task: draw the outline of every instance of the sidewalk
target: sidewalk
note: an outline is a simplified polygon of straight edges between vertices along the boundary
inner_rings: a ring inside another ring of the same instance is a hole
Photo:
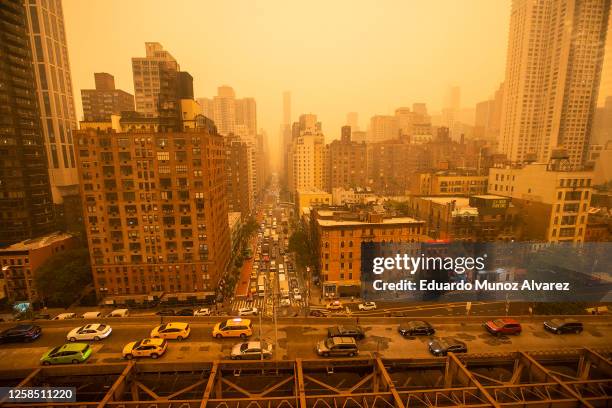
[[[250,240],[249,245],[252,249],[253,257],[250,259],[245,259],[245,260],[241,268],[239,279],[236,285],[234,294],[234,298],[237,299],[244,298],[249,296],[250,284],[250,277],[254,261],[254,255],[256,251],[256,236]]]

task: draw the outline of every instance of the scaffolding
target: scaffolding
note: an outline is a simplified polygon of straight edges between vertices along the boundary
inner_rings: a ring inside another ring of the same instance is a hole
[[[47,367],[17,371],[0,371],[0,385],[7,387],[52,387],[69,386],[76,387],[77,403],[40,403],[2,404],[7,407],[133,408],[341,408],[480,407],[612,407],[612,351],[581,348],[543,351],[478,354],[450,354],[445,357],[391,359],[375,358],[257,361],[153,362],[146,361]]]

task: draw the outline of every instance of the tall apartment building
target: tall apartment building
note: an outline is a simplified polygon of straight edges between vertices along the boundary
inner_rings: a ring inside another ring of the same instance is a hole
[[[227,149],[226,174],[227,180],[227,188],[228,210],[231,212],[239,212],[244,220],[250,215],[254,205],[253,182],[253,151],[250,145],[236,136],[225,137]]]
[[[529,0],[514,0],[512,4],[505,79],[504,104],[501,120],[501,150],[512,162],[521,162],[535,153],[538,161],[547,162],[556,147],[564,148],[569,152],[571,164],[575,166],[583,163],[587,153],[594,111],[597,102],[610,4],[608,0],[553,0],[549,1]]]
[[[83,110],[83,121],[109,121],[112,114],[117,114],[123,111],[134,111],[134,96],[127,92],[115,88],[114,78],[111,74],[105,73],[94,73],[95,83],[95,89],[85,89],[81,90],[81,94]]]
[[[367,184],[367,147],[365,143],[358,143],[351,140],[352,131],[350,126],[343,126],[341,130],[341,139],[332,141],[327,147],[326,164],[328,174],[329,185],[325,187],[327,191],[332,191],[332,189],[338,187],[347,188],[365,187]]]
[[[135,104],[136,111],[152,118],[161,116],[161,110],[171,108],[177,99],[177,78],[180,67],[176,60],[168,51],[164,50],[162,44],[155,42],[145,42],[146,53],[145,57],[132,57],[132,64],[135,98]]]
[[[598,102],[599,107],[606,105],[606,99],[612,97],[612,16],[608,16],[608,24],[606,42],[604,54],[604,59],[602,67],[602,71]]]
[[[257,134],[257,115],[256,102],[254,98],[247,97],[249,98],[237,99],[235,102],[235,117],[236,125],[244,126],[249,135],[253,136]]]
[[[241,136],[244,139],[255,139],[257,132],[257,111],[255,99],[250,97],[237,99],[234,89],[228,85],[218,86],[217,95],[212,98],[198,98],[197,100],[202,108],[202,114],[213,120],[217,126],[219,133],[225,136],[232,134]]]
[[[518,208],[526,226],[523,232],[523,239],[530,241],[559,242],[584,242],[591,195],[593,190],[591,186],[593,173],[584,171],[568,171],[564,163],[569,161],[568,156],[561,159],[554,159],[549,164],[539,163],[532,163],[521,166],[508,166],[501,168],[491,168],[489,172],[489,193],[504,196],[511,197],[513,205]]]
[[[50,147],[41,128],[40,114],[38,107],[36,82],[29,42],[28,14],[38,15],[37,5],[33,4],[31,9],[26,10],[22,0],[8,0],[0,3],[0,92],[0,247],[45,234],[55,229],[52,197],[46,149]],[[62,145],[58,136],[55,146]],[[40,25],[34,28],[40,33]],[[39,33],[38,44],[42,44]],[[68,143],[65,137],[64,146]]]
[[[350,127],[352,131],[359,131],[359,116],[357,112],[348,112],[346,118],[346,126]]]
[[[324,136],[321,130],[321,124],[317,120],[316,115],[310,114],[305,114],[300,116],[299,122],[294,123],[292,141],[288,150],[288,165],[287,170],[288,190],[295,196],[296,190],[320,189],[324,189],[325,185],[325,166],[324,162],[325,158],[325,151]]]
[[[78,179],[74,154],[73,131],[77,128],[66,35],[61,1],[51,1],[35,0],[27,2],[27,10],[29,38],[37,88],[37,96],[42,124],[53,201],[58,212],[58,222],[65,198],[69,199],[78,192]]]
[[[226,193],[226,149],[223,138],[214,132],[214,126],[209,124],[203,128],[190,129],[186,132],[150,132],[141,130],[124,133],[116,130],[85,128],[77,132],[80,185],[89,247],[96,291],[99,296],[134,294],[147,294],[153,291],[176,292],[208,291],[215,288],[230,259],[230,240]]]
[[[398,118],[394,116],[376,115],[370,118],[370,126],[368,132],[368,142],[381,142],[389,140],[398,139],[399,137],[399,127]]]

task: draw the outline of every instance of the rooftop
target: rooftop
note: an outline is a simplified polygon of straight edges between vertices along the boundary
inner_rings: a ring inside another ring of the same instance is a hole
[[[299,195],[306,194],[322,194],[331,195],[331,194],[323,190],[315,188],[308,188],[304,189],[298,189],[297,192]]]
[[[75,237],[72,234],[56,232],[43,236],[35,238],[22,241],[0,249],[0,256],[3,252],[20,251],[28,251],[43,248],[57,242]]]
[[[387,225],[402,224],[410,224],[423,223],[425,222],[409,217],[394,217],[382,219],[382,222],[371,222],[352,220],[334,220],[318,219],[317,221],[319,225],[324,227],[329,226],[357,226],[361,225],[365,226],[370,225],[379,225],[383,224]]]

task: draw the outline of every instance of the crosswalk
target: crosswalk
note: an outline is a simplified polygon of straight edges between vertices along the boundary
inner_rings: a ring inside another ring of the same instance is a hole
[[[272,299],[266,299],[267,303],[266,307],[264,307],[264,298],[260,297],[256,297],[250,300],[248,299],[237,299],[233,301],[231,307],[233,312],[237,312],[240,308],[254,307],[260,310],[272,310]],[[296,300],[291,297],[291,307],[301,308],[306,306],[307,304],[305,299],[300,300]]]

